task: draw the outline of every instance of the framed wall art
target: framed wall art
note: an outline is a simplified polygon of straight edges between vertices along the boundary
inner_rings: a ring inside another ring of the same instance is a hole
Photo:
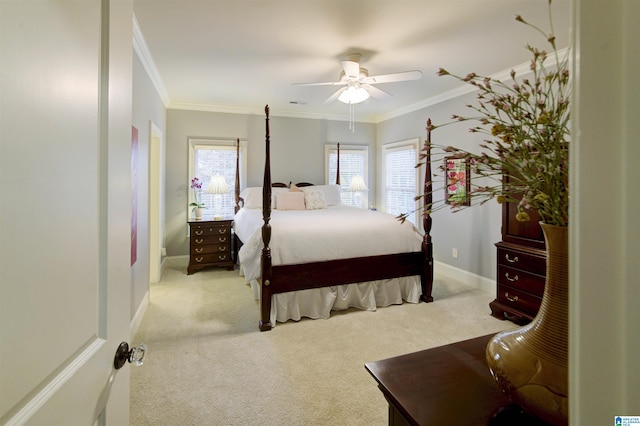
[[[445,203],[466,206],[470,206],[470,159],[467,157],[446,157],[444,166],[446,175],[445,198]]]

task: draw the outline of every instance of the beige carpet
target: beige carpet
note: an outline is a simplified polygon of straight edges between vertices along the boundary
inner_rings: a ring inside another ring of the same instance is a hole
[[[494,296],[463,284],[436,277],[434,285],[434,303],[406,304],[380,308],[375,312],[353,310],[332,313],[331,319],[280,323],[270,332],[258,332],[258,306],[249,288],[235,270],[208,269],[187,277],[184,267],[165,270],[162,282],[151,286],[150,306],[134,339],[134,345],[143,342],[149,347],[144,366],[131,370],[131,425],[387,425],[387,405],[375,381],[364,368],[365,363],[441,345],[514,327],[512,323],[490,317],[488,305]]]

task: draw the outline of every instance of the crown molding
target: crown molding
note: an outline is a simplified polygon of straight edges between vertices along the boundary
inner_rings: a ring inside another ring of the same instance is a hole
[[[156,66],[151,54],[148,49],[145,39],[138,24],[135,14],[133,14],[133,48],[150,78],[166,108],[170,101],[169,97],[159,72]]]

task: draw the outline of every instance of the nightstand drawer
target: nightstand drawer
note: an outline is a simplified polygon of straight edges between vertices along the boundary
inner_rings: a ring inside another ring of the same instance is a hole
[[[219,263],[227,263],[231,261],[231,252],[219,252],[221,253],[197,255],[192,255],[192,260],[194,263],[194,265],[202,264],[203,265],[209,265]]]
[[[191,254],[199,255],[217,253],[231,253],[231,246],[229,240],[225,243],[212,244],[202,245],[191,245]]]
[[[543,252],[538,254],[515,249],[506,246],[499,245],[497,250],[498,264],[531,272],[531,273],[544,276],[546,269],[546,259]]]
[[[191,237],[192,242],[192,246],[198,246],[214,244],[230,244],[231,240],[231,235],[216,235],[194,236]]]
[[[231,226],[227,224],[213,225],[201,225],[197,224],[195,225],[191,224],[191,238],[204,238],[212,236],[231,236]]]
[[[541,297],[544,291],[545,283],[545,277],[543,276],[537,275],[518,269],[502,265],[498,265],[498,283],[506,285],[532,294]]]
[[[529,293],[505,285],[499,284],[498,287],[498,301],[502,304],[519,311],[527,313],[533,316],[535,316],[539,309],[542,299]]]

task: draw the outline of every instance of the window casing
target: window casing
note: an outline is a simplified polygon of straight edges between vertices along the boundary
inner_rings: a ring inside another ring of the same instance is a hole
[[[415,197],[419,192],[419,170],[415,167],[418,161],[419,145],[419,138],[393,143],[383,145],[382,153],[383,160],[384,210],[388,213],[394,215],[413,212],[408,218],[413,224],[417,224],[418,212],[414,212],[418,207]]]
[[[198,177],[202,184],[202,188],[198,192],[199,201],[205,204],[205,213],[219,213],[226,217],[234,216],[235,200],[235,179],[237,148],[236,141],[228,140],[198,139],[189,139],[189,168],[186,182],[188,191],[187,217],[191,219],[193,207],[188,207],[190,203],[195,202],[194,193],[190,186],[192,177]],[[220,195],[207,194],[206,190],[213,176],[222,174],[229,189],[228,193]],[[246,182],[246,141],[240,141],[240,183]]]
[[[357,195],[349,189],[351,181],[354,176],[362,176],[368,188],[369,187],[368,176],[368,146],[346,145],[340,144],[340,174],[341,200],[342,204],[357,207],[360,202],[363,207],[369,206],[368,190],[360,194],[361,200],[357,200]],[[337,146],[332,144],[330,145],[325,145],[325,175],[327,184],[335,184],[336,180],[337,164]]]

